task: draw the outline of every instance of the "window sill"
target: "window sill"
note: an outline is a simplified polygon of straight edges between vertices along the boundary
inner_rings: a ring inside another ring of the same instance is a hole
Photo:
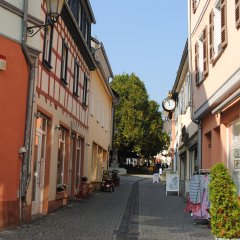
[[[49,63],[45,60],[43,60],[43,66],[49,71],[51,71],[52,67],[50,64],[51,63]]]
[[[65,79],[61,78],[61,83],[65,88],[68,84],[67,81]]]
[[[73,93],[74,98],[79,98],[79,95],[77,93]]]
[[[86,109],[87,109],[87,104],[86,103],[82,103],[83,108]]]
[[[214,67],[215,65],[223,53],[225,49],[225,48],[221,50],[216,57],[216,58],[213,59],[212,64]]]

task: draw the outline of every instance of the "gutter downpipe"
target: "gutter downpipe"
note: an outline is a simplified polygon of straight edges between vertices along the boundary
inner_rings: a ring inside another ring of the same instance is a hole
[[[31,174],[30,173],[31,169],[30,166],[31,150],[31,146],[32,138],[31,140],[32,124],[33,101],[34,91],[34,63],[31,59],[26,43],[27,39],[27,31],[28,9],[28,0],[24,0],[23,18],[22,33],[22,50],[29,68],[28,85],[27,105],[26,114],[25,126],[24,141],[24,146],[27,152],[23,155],[22,162],[20,190],[20,227],[23,223],[23,220],[26,220],[26,196],[27,190],[29,183]]]
[[[191,42],[191,0],[188,0],[188,53],[189,69],[190,87],[190,105],[191,119],[198,127],[198,131],[197,154],[198,152],[197,157],[199,166],[198,166],[201,170],[202,166],[202,133],[201,120],[195,118],[194,113],[193,94],[193,74],[191,49],[192,49]]]

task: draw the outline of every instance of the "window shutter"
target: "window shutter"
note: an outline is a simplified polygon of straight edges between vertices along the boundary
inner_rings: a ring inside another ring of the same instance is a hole
[[[198,57],[199,58],[198,48],[199,50],[198,42],[196,42],[195,45],[195,80],[197,85],[199,81],[199,77],[198,64],[198,59],[199,61]]]
[[[210,63],[212,63],[214,59],[214,14],[213,10],[212,10],[209,16],[209,45],[210,59]]]
[[[203,76],[205,79],[208,74],[208,56],[207,41],[207,26],[206,26],[203,31]]]
[[[240,26],[240,0],[235,0],[235,18],[236,28],[239,28]]]
[[[193,13],[197,12],[196,11],[196,0],[192,0],[192,5]]]
[[[226,13],[227,8],[226,4],[226,0],[221,0],[221,42],[222,50],[225,46],[226,48],[227,42],[227,11]]]

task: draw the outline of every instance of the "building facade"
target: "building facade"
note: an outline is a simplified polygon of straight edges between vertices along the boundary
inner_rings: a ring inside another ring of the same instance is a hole
[[[96,39],[92,37],[92,48],[94,53],[97,69],[91,72],[90,95],[89,125],[88,152],[89,159],[87,169],[88,175],[93,186],[94,187],[98,188],[99,184],[102,180],[102,176],[103,170],[107,170],[109,166],[110,152],[112,148],[113,122],[114,96],[112,90],[109,85],[109,81],[113,78],[113,74],[104,48],[103,44]]]
[[[1,161],[0,176],[0,228],[14,227],[30,221],[36,216],[47,213],[67,204],[68,200],[79,194],[79,189],[83,176],[88,177],[89,181],[99,180],[100,175],[92,177],[95,166],[95,154],[97,151],[98,166],[105,169],[108,167],[109,152],[111,150],[112,138],[113,106],[113,94],[108,84],[109,77],[113,76],[104,48],[91,45],[91,25],[96,22],[89,0],[80,1],[72,0],[65,1],[59,20],[54,24],[47,14],[45,0],[27,1],[29,0],[11,1],[0,0],[0,73],[1,85],[0,92],[1,106],[4,111],[4,115],[1,119],[2,146],[0,150]],[[50,24],[39,32],[34,27],[32,32],[28,32],[26,27],[44,24]],[[100,122],[96,121],[100,112]],[[9,92],[12,92],[14,97],[10,97]],[[8,20],[10,25],[3,24]]]
[[[91,51],[90,38],[91,40],[91,24],[96,22],[88,1],[69,1],[64,4],[60,17],[55,25],[49,27],[41,32],[40,36],[43,50],[39,57],[36,77],[35,92],[36,103],[34,107],[35,114],[33,140],[33,151],[31,171],[31,179],[28,190],[27,207],[28,205],[28,215],[33,215],[50,212],[58,208],[67,204],[67,200],[74,197],[78,193],[81,177],[85,174],[84,165],[88,162],[87,147],[89,128],[89,102],[90,80],[90,71],[95,70],[95,63]],[[46,10],[45,1],[42,1],[41,9],[43,13],[42,16],[44,22],[46,17]]]
[[[173,170],[179,173],[180,185],[180,191],[182,195],[186,197],[189,192],[189,181],[194,173],[199,167],[197,162],[198,136],[198,128],[196,124],[192,121],[191,110],[191,84],[189,76],[189,70],[188,47],[188,40],[185,45],[181,60],[177,74],[175,82],[171,91],[172,96],[177,103],[176,107],[172,113],[172,130],[171,143],[173,150],[174,154],[173,159]]]
[[[239,95],[240,83],[240,65],[237,60],[240,55],[240,48],[238,43],[240,39],[240,19],[239,15],[240,5],[240,1],[230,1],[222,0],[212,1],[194,0],[189,2],[189,37],[191,53],[190,58],[190,69],[192,78],[194,82],[193,93],[194,118],[198,120],[201,124],[201,141],[202,145],[201,156],[202,168],[208,169],[218,162],[223,162],[228,168],[238,188],[238,193],[240,189],[240,174],[239,170],[240,156],[240,99]]]
[[[1,82],[0,91],[0,105],[3,112],[0,122],[1,124],[0,131],[2,138],[0,152],[1,161],[0,174],[0,228],[13,227],[20,224],[21,209],[20,204],[22,197],[26,197],[25,188],[27,184],[29,169],[29,163],[31,135],[32,113],[32,101],[34,77],[34,66],[40,52],[40,40],[39,35],[32,41],[27,41],[27,37],[26,26],[33,24],[42,24],[39,8],[42,1],[34,1],[29,2],[25,0],[15,1],[10,1],[0,0],[0,78]]]

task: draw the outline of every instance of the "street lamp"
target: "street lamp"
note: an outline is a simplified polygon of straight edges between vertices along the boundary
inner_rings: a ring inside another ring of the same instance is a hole
[[[57,22],[59,16],[60,16],[65,0],[46,0],[47,14],[47,15],[49,18],[49,20],[47,19],[46,23],[42,25],[36,25],[28,27],[27,28],[27,33],[28,37],[32,37],[33,36],[42,29],[54,24]]]

